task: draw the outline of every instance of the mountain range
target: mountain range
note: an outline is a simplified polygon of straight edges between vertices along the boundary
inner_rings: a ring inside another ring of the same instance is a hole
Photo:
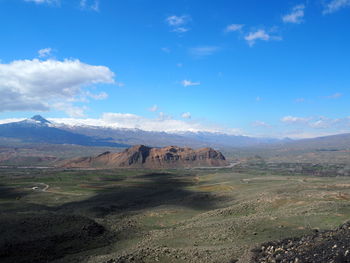
[[[340,148],[342,149],[350,147],[350,133],[316,138],[299,140],[267,138],[257,138],[245,136],[208,132],[191,132],[173,133],[146,131],[140,129],[110,128],[95,126],[72,126],[50,122],[41,116],[37,115],[22,121],[3,124],[0,125],[0,138],[16,139],[22,142],[29,143],[68,144],[87,146],[96,146],[126,148],[133,145],[146,145],[154,147],[164,147],[170,145],[176,145],[182,147],[191,147],[195,148],[204,147],[226,148],[259,147],[270,147],[303,148],[307,147],[312,148]]]

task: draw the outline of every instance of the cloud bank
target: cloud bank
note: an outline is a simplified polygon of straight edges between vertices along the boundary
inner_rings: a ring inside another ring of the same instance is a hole
[[[52,108],[64,109],[64,105],[72,107],[71,103],[81,97],[89,97],[95,99],[102,99],[108,96],[104,93],[94,94],[83,89],[99,83],[113,84],[115,75],[108,67],[102,66],[97,66],[86,64],[78,60],[67,59],[62,61],[52,59],[46,60],[32,59],[34,60],[19,60],[6,64],[0,64],[0,111],[22,111],[26,110],[35,111],[46,111]]]

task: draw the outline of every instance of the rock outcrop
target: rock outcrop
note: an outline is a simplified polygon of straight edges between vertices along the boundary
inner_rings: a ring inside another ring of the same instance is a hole
[[[137,145],[119,153],[106,152],[94,157],[84,157],[66,161],[63,166],[67,168],[88,168],[92,167],[99,168],[148,168],[152,169],[165,168],[178,168],[201,167],[216,167],[229,165],[222,153],[211,148],[203,148],[196,150],[187,147],[183,148],[174,146],[170,146],[162,148],[153,148],[142,145]]]

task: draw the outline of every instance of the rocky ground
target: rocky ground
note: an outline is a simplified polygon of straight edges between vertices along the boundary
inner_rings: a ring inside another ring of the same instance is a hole
[[[317,232],[315,229],[315,234],[292,239],[284,239],[283,241],[269,242],[254,250],[255,254],[253,258],[252,262],[266,263],[270,262],[293,263],[309,262],[318,263],[343,263],[350,262],[350,222],[349,222],[332,231]]]

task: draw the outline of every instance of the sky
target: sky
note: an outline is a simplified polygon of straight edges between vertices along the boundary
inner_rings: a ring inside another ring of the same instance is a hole
[[[206,131],[259,137],[304,138],[350,132],[350,0],[265,0],[168,0],[0,0],[0,123],[23,119],[39,114],[53,121],[74,125],[78,124],[145,129],[143,130],[174,132],[181,131]]]

